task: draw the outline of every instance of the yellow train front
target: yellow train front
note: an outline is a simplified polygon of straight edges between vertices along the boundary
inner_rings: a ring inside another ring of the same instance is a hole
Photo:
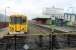
[[[28,28],[27,17],[23,15],[11,15],[9,19],[10,23],[9,21],[9,34],[24,34],[28,32]]]

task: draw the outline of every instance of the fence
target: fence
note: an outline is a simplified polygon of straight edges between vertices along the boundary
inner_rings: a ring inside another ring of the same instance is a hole
[[[15,37],[11,37],[5,38],[4,36],[4,39],[0,39],[0,50],[25,50],[24,47],[25,43],[26,44],[30,47],[29,48],[28,50],[48,50],[59,49],[63,49],[69,47],[67,48],[72,48],[76,47],[76,35],[69,35],[71,34],[67,35],[50,35],[52,34],[45,36],[42,35],[32,36],[29,38],[21,38],[20,36],[20,38],[16,36]],[[29,36],[24,36],[27,37]]]

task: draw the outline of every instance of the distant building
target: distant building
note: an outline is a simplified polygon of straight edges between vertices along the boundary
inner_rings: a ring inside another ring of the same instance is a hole
[[[56,18],[61,19],[65,20],[63,21],[68,21],[67,25],[76,25],[76,14],[70,13],[66,13],[65,14],[64,9],[52,7],[53,8],[45,8],[43,11],[43,15],[47,15],[50,19],[51,17],[51,20],[56,20]]]
[[[0,22],[9,22],[9,17],[6,16],[6,18],[4,14],[0,14]]]
[[[43,15],[44,17],[42,17],[40,18],[40,17],[36,18],[34,20],[36,20],[38,24],[39,23],[39,24],[48,24],[49,25],[50,24],[60,25],[63,26],[63,25],[73,26],[76,25],[76,14],[73,14],[73,13],[64,13],[64,9],[61,9],[61,8],[55,8],[55,7],[52,7],[52,8],[46,8],[43,10]],[[46,16],[46,17],[45,17]]]
[[[64,13],[64,19],[70,21],[74,22],[76,19],[76,14],[66,13]]]
[[[43,15],[47,15],[49,17],[53,19],[51,20],[55,20],[55,18],[63,19],[64,17],[64,9],[52,7],[53,8],[45,8],[43,11]]]
[[[68,13],[64,13],[64,18],[66,21],[70,21],[68,23],[68,25],[76,25],[76,14]]]

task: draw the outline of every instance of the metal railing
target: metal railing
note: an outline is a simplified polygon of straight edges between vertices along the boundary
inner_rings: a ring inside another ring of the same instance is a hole
[[[64,34],[62,38],[62,36],[58,37],[55,35],[52,36],[52,39],[51,37],[51,33],[50,35],[44,36],[43,35],[33,36],[30,38],[21,38],[20,36],[20,38],[16,36],[15,36],[11,38],[6,38],[2,40],[1,38],[0,43],[0,50],[24,50],[24,48],[23,48],[25,44],[28,44],[29,48],[28,50],[48,50],[59,49],[63,49],[69,47],[67,48],[72,48],[76,47],[76,39],[74,34],[74,36],[72,35],[68,35],[64,36]],[[66,38],[65,39],[65,37],[66,37]],[[26,39],[27,39],[27,40],[26,41]]]

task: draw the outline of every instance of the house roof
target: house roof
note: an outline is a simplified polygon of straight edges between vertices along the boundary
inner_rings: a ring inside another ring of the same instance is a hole
[[[75,13],[63,13],[65,14],[72,15],[76,15]]]

